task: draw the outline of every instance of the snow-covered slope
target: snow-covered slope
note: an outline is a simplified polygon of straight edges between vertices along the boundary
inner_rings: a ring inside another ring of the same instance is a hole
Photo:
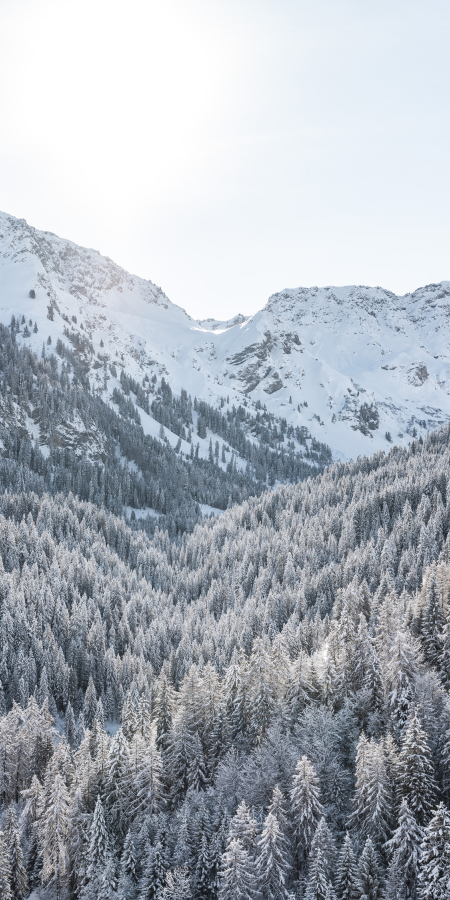
[[[176,394],[183,388],[214,405],[228,396],[231,402],[262,403],[294,425],[304,425],[320,441],[329,445],[337,456],[350,457],[387,447],[386,432],[399,444],[408,443],[416,428],[419,434],[450,419],[450,281],[428,286],[401,297],[379,287],[298,288],[273,295],[262,310],[252,317],[238,316],[224,323],[210,318],[199,323],[172,302],[153,283],[129,274],[106,257],[51,234],[35,230],[24,221],[0,213],[0,321],[9,324],[13,313],[33,322],[17,337],[39,351],[50,335],[53,348],[58,338],[85,354],[91,384],[106,396],[118,383],[110,368],[115,364],[140,382],[146,374],[164,376]],[[160,426],[149,417],[143,426],[158,435]]]

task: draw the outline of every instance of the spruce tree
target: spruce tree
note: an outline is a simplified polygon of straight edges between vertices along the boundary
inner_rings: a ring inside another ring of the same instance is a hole
[[[13,900],[25,900],[28,890],[28,881],[26,872],[23,861],[23,855],[16,813],[13,804],[9,806],[5,819],[5,829],[4,836],[9,856],[10,866],[10,881]]]
[[[326,876],[326,867],[322,852],[319,848],[312,862],[309,873],[305,895],[305,900],[327,900],[330,896],[330,883]]]
[[[243,800],[238,807],[230,823],[229,834],[229,841],[236,840],[240,840],[244,848],[250,856],[254,856],[256,847],[256,838],[258,830],[257,823],[251,814],[244,800]]]
[[[365,845],[359,861],[358,883],[359,887],[360,900],[380,900],[382,893],[379,859],[373,844],[370,838],[368,838]]]
[[[402,800],[399,813],[398,826],[390,840],[385,847],[390,859],[386,879],[386,900],[416,900],[420,847],[423,837],[423,831],[417,823],[408,806],[406,800]]]
[[[445,619],[435,575],[432,569],[427,580],[426,590],[425,607],[422,620],[422,642],[424,650],[424,656],[429,665],[439,669],[442,662],[443,638]]]
[[[409,808],[420,826],[425,825],[429,819],[434,806],[436,795],[436,786],[430,748],[428,744],[426,735],[416,714],[414,715],[407,726],[398,760],[398,774],[400,794],[407,802]]]
[[[146,843],[145,854],[146,861],[143,874],[140,885],[139,900],[161,900],[163,895],[166,878],[166,874],[162,852],[161,844],[159,842],[153,849],[149,843]]]
[[[319,782],[314,769],[307,757],[303,756],[296,766],[291,793],[292,821],[297,841],[297,852],[299,863],[307,857],[315,831],[323,813],[322,805],[319,799]]]
[[[321,851],[327,881],[333,882],[335,875],[336,853],[336,847],[334,839],[324,817],[322,817],[318,825],[313,838],[309,855],[308,864],[310,868],[319,850]]]
[[[46,883],[55,882],[57,900],[59,900],[66,878],[68,870],[68,843],[69,821],[69,795],[62,775],[57,772],[46,789],[46,806],[38,825],[43,864],[42,869],[42,880]]]
[[[264,822],[263,830],[258,843],[260,850],[256,865],[257,882],[260,893],[269,900],[285,900],[288,894],[286,885],[289,868],[287,843],[275,814],[269,812]]]
[[[98,795],[96,803],[90,831],[90,838],[88,854],[88,877],[91,878],[105,866],[108,850],[108,839],[105,822],[103,808],[100,795]]]
[[[425,830],[423,842],[421,846],[421,854],[419,866],[418,887],[418,893],[420,900],[448,900],[450,889],[450,816],[443,803],[440,803]]]
[[[219,900],[253,900],[256,894],[254,865],[252,859],[244,848],[241,841],[232,839],[222,857],[222,865],[219,896]]]
[[[359,900],[358,877],[358,871],[349,833],[347,831],[341,850],[338,863],[336,884],[338,893],[340,900]]]
[[[14,900],[11,885],[11,871],[8,850],[5,838],[4,833],[0,831],[0,896],[1,900]]]

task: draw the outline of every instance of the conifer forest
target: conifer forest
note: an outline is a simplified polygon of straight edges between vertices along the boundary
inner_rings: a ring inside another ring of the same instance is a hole
[[[235,900],[446,900],[450,892],[450,426],[352,462],[332,462],[328,448],[265,412],[226,406],[219,410],[185,393],[177,397],[163,378],[150,395],[122,374],[114,408],[92,391],[68,345],[44,347],[41,358],[16,343],[14,325],[0,328],[1,402],[5,425],[0,436],[0,900]],[[19,424],[31,401],[38,426],[50,437],[68,421],[81,421],[89,452],[80,454],[55,438],[48,456]],[[137,408],[147,406],[156,420],[192,444],[186,457],[142,432]],[[209,461],[195,452],[194,406],[198,436],[214,434]],[[126,512],[126,507],[160,512],[140,519]],[[209,504],[221,513],[202,518],[199,504]],[[247,466],[235,466],[233,447]]]

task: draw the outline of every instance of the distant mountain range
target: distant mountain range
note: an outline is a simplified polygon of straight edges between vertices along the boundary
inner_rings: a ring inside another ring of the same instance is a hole
[[[145,387],[151,400],[152,380],[164,378],[176,396],[182,388],[216,408],[226,402],[245,405],[254,415],[261,406],[295,427],[306,428],[315,439],[329,446],[335,458],[350,458],[388,448],[390,441],[401,445],[450,419],[450,282],[429,285],[400,297],[385,289],[359,286],[287,289],[271,296],[263,309],[250,318],[240,314],[224,323],[211,318],[199,322],[171,302],[157,285],[129,273],[99,253],[30,226],[24,221],[0,212],[0,321],[9,326],[13,314],[22,323],[17,339],[41,354],[43,346],[55,349],[59,338],[77,354],[92,388],[110,403],[122,371]],[[145,433],[159,438],[161,424],[145,413],[140,417]],[[179,437],[166,429],[166,436],[174,447]],[[200,443],[200,455],[207,455],[209,439]],[[182,450],[190,449],[184,440]]]

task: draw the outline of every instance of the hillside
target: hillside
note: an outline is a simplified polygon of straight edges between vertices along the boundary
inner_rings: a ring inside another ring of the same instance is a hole
[[[81,361],[91,387],[110,403],[121,369],[144,389],[151,405],[152,381],[164,378],[178,398],[182,388],[218,410],[225,403],[245,406],[254,419],[260,407],[295,429],[306,429],[317,441],[330,447],[335,458],[351,458],[388,448],[389,441],[406,446],[416,434],[423,434],[450,419],[449,312],[450,282],[429,285],[401,298],[379,287],[298,288],[274,294],[262,310],[252,317],[239,315],[223,323],[210,318],[199,323],[170,301],[158,286],[128,273],[106,257],[45,232],[39,232],[24,221],[0,213],[0,321],[9,326],[12,315],[25,318],[26,328],[17,335],[38,353],[50,336],[54,348],[59,339],[70,345]],[[141,420],[145,432],[159,440],[159,426],[151,415]],[[199,441],[199,456],[208,459],[208,442]],[[166,436],[174,447],[177,435],[169,431]],[[181,450],[189,453],[189,447],[182,442]]]
[[[1,699],[5,715],[0,720],[0,780],[8,842],[19,841],[16,811],[22,822],[21,838],[29,886],[46,883],[79,897],[151,897],[159,890],[169,897],[217,898],[252,897],[251,885],[263,896],[345,897],[349,883],[354,897],[364,897],[364,884],[379,885],[370,897],[381,898],[381,887],[417,886],[433,876],[426,860],[450,827],[449,814],[439,801],[447,801],[450,769],[450,630],[450,496],[448,479],[450,430],[448,426],[425,440],[353,463],[333,465],[319,477],[269,491],[206,522],[174,544],[162,531],[152,539],[129,529],[120,518],[64,494],[6,493],[0,497]],[[56,745],[53,719],[65,736]]]

